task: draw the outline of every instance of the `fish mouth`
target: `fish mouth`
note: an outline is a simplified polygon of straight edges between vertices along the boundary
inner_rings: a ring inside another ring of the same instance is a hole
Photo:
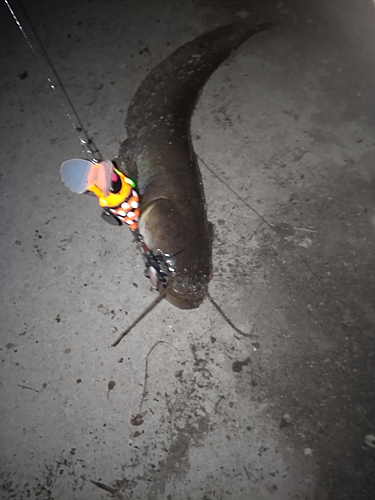
[[[203,301],[207,293],[207,286],[203,284],[191,286],[184,286],[177,280],[171,282],[165,294],[165,299],[172,305],[178,308],[187,310],[190,309],[198,308]],[[153,289],[160,293],[163,293],[163,288],[160,282],[156,271],[151,267],[147,269],[146,275],[150,280],[151,285]]]
[[[204,294],[197,295],[197,294],[188,295],[185,293],[183,294],[171,288],[167,293],[165,297],[168,302],[172,305],[180,309],[185,310],[193,309],[198,308],[203,301],[205,296]]]
[[[165,298],[168,302],[174,306],[185,310],[198,308],[201,304],[207,294],[208,288],[207,283],[200,283],[198,286],[196,285],[187,289],[186,286],[182,286],[178,281],[175,283],[173,283],[167,292]]]

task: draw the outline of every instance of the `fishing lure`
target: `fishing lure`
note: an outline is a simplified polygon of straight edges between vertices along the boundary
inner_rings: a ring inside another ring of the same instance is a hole
[[[115,163],[109,160],[97,161],[91,161],[83,159],[72,159],[62,163],[60,172],[63,183],[73,192],[79,194],[90,192],[96,196],[100,206],[103,210],[102,218],[113,225],[127,225],[132,232],[139,246],[145,262],[145,276],[151,279],[153,286],[158,289],[160,285],[165,288],[174,272],[172,257],[159,250],[156,254],[146,246],[143,236],[139,232],[139,220],[141,212],[140,198],[136,188],[136,183],[117,168]]]

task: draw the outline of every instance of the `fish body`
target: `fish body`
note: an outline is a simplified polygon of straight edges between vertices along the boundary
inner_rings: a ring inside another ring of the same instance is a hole
[[[201,176],[190,135],[190,124],[192,113],[202,87],[213,72],[235,49],[251,36],[268,27],[264,25],[251,26],[240,21],[211,31],[182,46],[155,67],[142,82],[130,103],[125,124],[127,138],[121,146],[119,154],[120,163],[124,170],[136,180],[140,196],[142,209],[139,228],[146,244],[154,253],[160,250],[165,254],[173,255],[175,274],[174,282],[167,292],[166,300],[183,310],[198,307],[206,295],[211,271],[211,233],[206,214],[206,208]]]

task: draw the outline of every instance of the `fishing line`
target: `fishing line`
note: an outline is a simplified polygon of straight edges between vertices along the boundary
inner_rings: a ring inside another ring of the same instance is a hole
[[[76,110],[63,85],[52,62],[43,46],[42,42],[38,36],[36,31],[21,2],[12,1],[17,4],[17,6],[25,22],[23,24],[28,26],[29,37],[26,32],[17,15],[8,0],[4,0],[13,19],[20,30],[27,44],[35,56],[41,67],[47,65],[54,77],[54,82],[45,70],[45,76],[50,87],[56,96],[69,121],[76,132],[78,136],[82,152],[88,159],[95,160],[102,157],[93,140],[89,138]],[[30,40],[30,34],[32,35],[33,41]],[[35,47],[38,47],[39,53],[38,52]]]
[[[317,274],[311,267],[298,251],[289,241],[285,239],[275,227],[251,205],[242,197],[227,183],[220,177],[214,169],[210,168],[206,162],[202,158],[198,156],[198,158],[208,171],[246,206],[248,208],[267,226],[285,243],[298,258],[324,290],[328,296],[332,299],[335,304],[340,305],[334,298],[331,293]]]

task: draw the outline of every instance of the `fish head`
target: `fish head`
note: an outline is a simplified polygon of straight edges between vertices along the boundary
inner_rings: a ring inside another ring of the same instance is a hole
[[[165,297],[168,302],[181,309],[190,309],[197,308],[202,302],[207,293],[210,273],[210,260],[209,241],[206,221],[204,216],[197,218],[178,210],[171,201],[164,199],[159,199],[154,201],[143,210],[140,220],[139,228],[146,245],[155,254],[162,252],[169,257],[174,271],[170,279],[173,281],[168,290]],[[160,286],[155,270],[150,268],[149,275],[152,285],[159,290]]]

